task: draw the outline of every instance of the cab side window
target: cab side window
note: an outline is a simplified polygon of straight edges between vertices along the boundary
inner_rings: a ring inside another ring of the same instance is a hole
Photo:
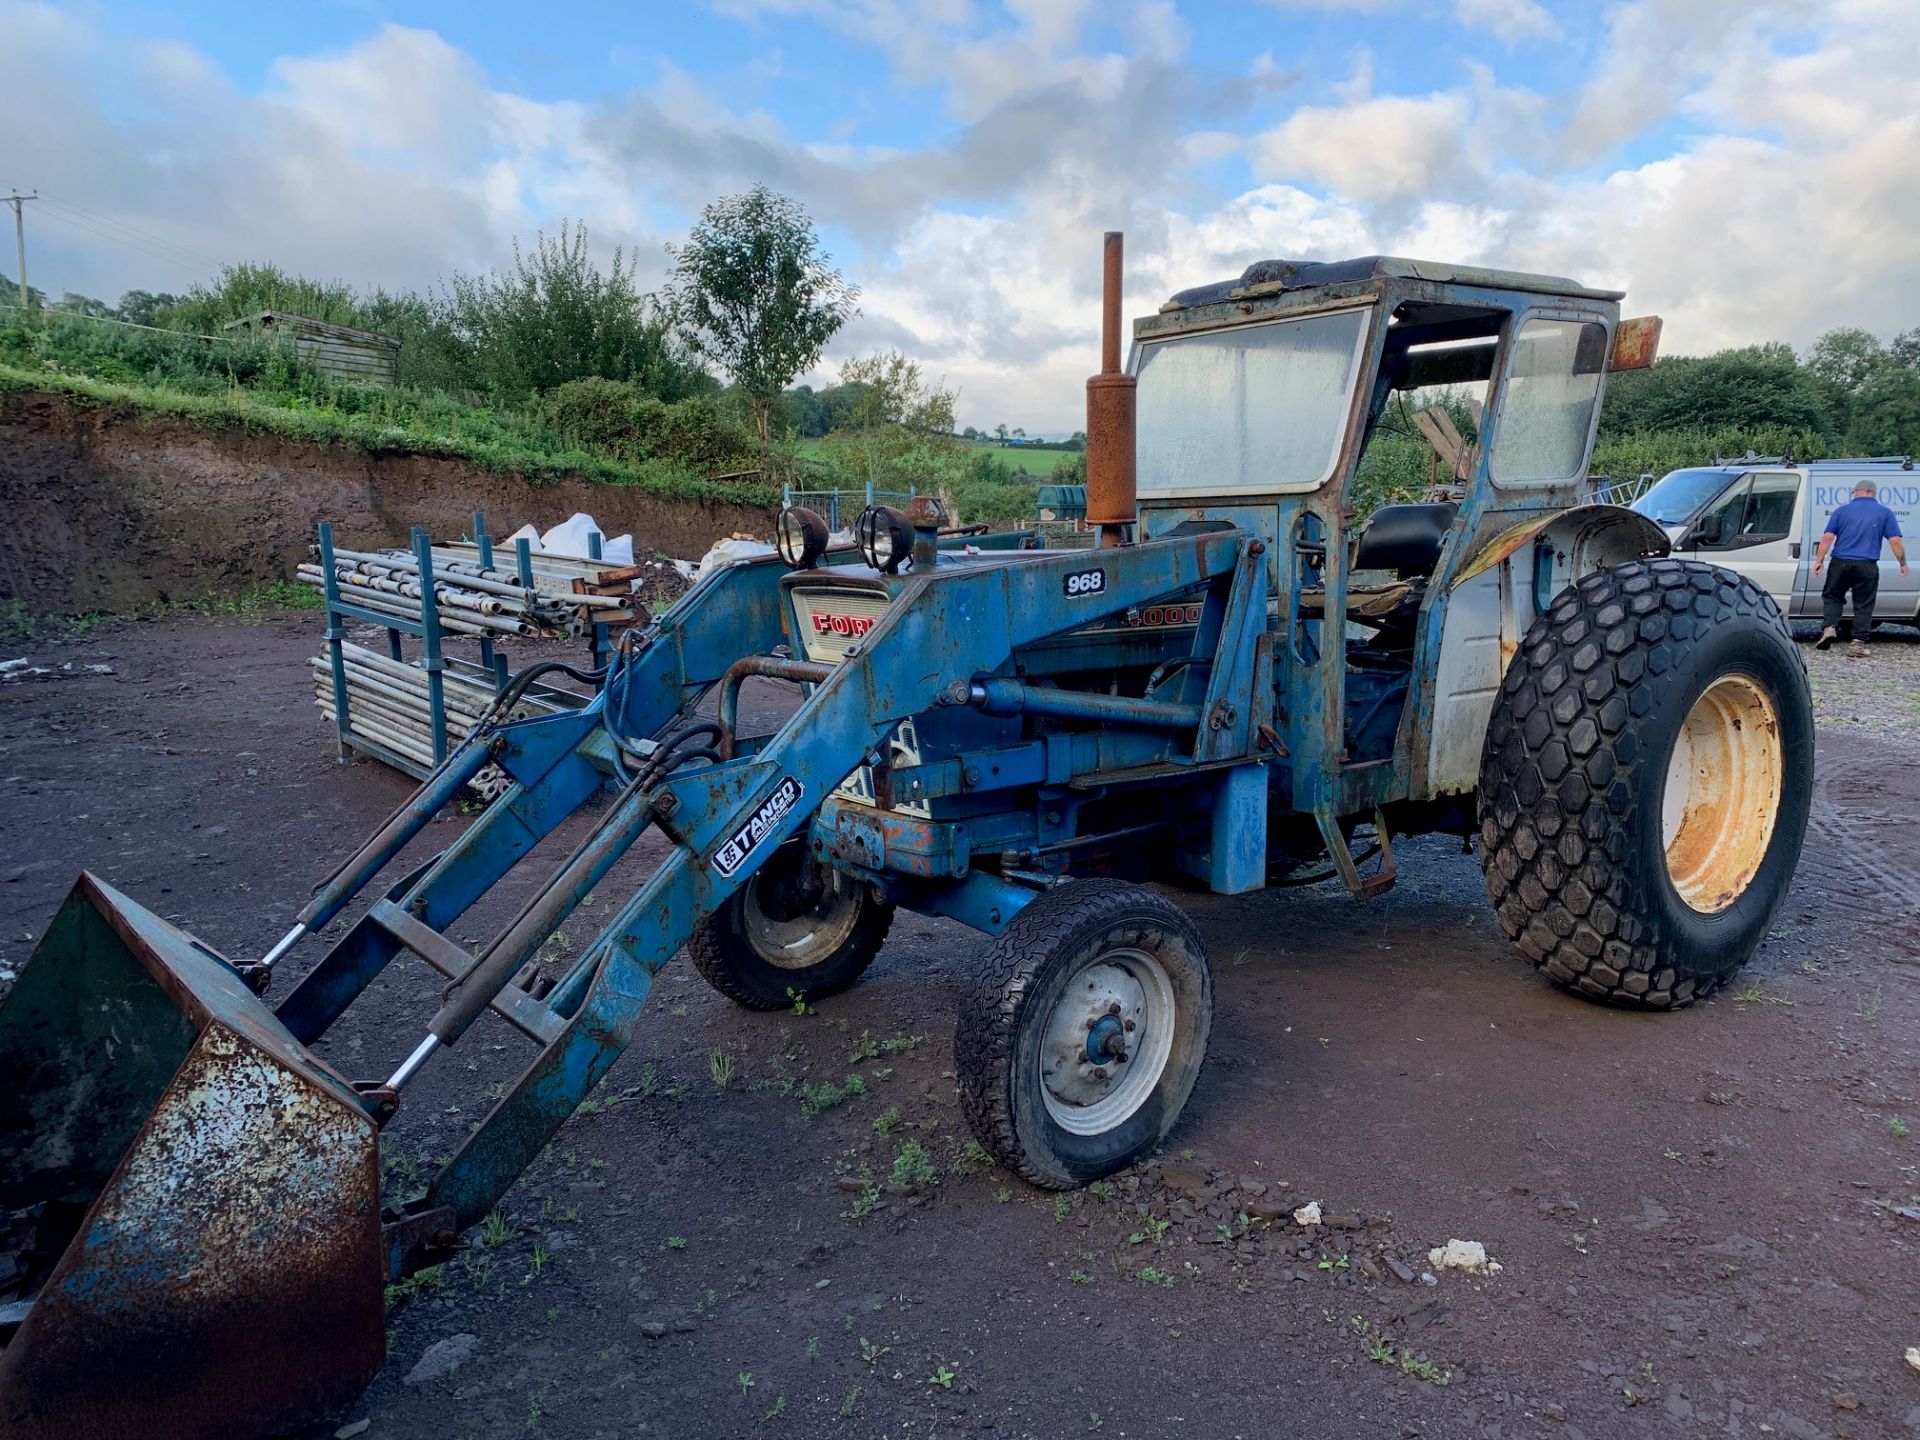
[[[1790,538],[1800,478],[1792,474],[1760,474],[1745,476],[1701,514],[1692,531],[1695,544],[1702,550],[1734,550]]]

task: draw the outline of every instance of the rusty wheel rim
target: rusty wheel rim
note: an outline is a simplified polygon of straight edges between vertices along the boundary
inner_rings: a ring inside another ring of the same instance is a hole
[[[1784,791],[1784,767],[1777,712],[1764,688],[1749,675],[1733,674],[1716,679],[1693,705],[1679,730],[1667,767],[1662,804],[1662,837],[1669,879],[1682,900],[1698,913],[1717,914],[1736,902],[1752,882],[1769,848]]]

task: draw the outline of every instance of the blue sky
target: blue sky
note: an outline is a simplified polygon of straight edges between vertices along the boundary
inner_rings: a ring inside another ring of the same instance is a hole
[[[764,181],[801,199],[863,294],[863,313],[823,364],[893,344],[960,387],[963,422],[1070,428],[1090,358],[1098,232],[1129,230],[1131,309],[1273,254],[1406,253],[1563,273],[1629,290],[1629,306],[1666,315],[1670,350],[1783,338],[1802,345],[1831,324],[1860,323],[1883,333],[1919,323],[1920,260],[1910,238],[1920,217],[1920,7],[1911,0],[1216,0],[717,0],[680,4],[71,4],[0,0],[10,83],[0,85],[0,183],[41,188],[28,267],[36,285],[103,295],[189,285],[222,261],[262,259],[364,285],[412,286],[501,261],[515,238],[568,216],[586,221],[597,249],[625,245],[649,280],[664,273],[665,248],[712,197]]]

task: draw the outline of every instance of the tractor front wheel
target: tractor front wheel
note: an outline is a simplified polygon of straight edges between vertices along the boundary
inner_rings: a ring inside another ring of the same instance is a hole
[[[1712,565],[1661,558],[1618,565],[1584,576],[1534,622],[1508,669],[1487,731],[1479,793],[1483,875],[1501,927],[1537,967],[1561,985],[1595,999],[1639,1008],[1678,1009],[1713,992],[1753,955],[1784,898],[1800,853],[1811,802],[1813,723],[1805,666],[1774,603],[1754,582]]]
[[[963,1111],[980,1143],[1002,1163],[1039,1186],[1060,1189],[1086,1184],[1127,1166],[1156,1146],[1170,1131],[1197,1080],[1213,1015],[1211,977],[1200,935],[1175,906],[1139,886],[1107,878],[1071,881],[1034,899],[990,945],[963,999],[956,1031],[956,1065]]]
[[[688,953],[699,973],[718,991],[749,1009],[772,1010],[844,991],[861,977],[884,943],[895,908],[876,899],[867,885],[812,860],[803,842],[788,842],[713,915],[699,923],[687,945]]]

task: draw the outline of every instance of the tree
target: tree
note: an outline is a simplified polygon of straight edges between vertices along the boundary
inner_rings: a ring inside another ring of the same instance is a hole
[[[1026,433],[1023,428],[1015,427],[1010,431],[1011,435],[1022,438],[1026,438]]]
[[[687,343],[731,378],[747,405],[763,445],[768,440],[771,411],[778,396],[802,372],[814,366],[831,337],[857,313],[858,290],[832,268],[805,210],[796,202],[760,185],[742,195],[724,198],[706,206],[684,245],[667,247],[675,268],[670,293],[673,316]]]
[[[1856,397],[1877,372],[1889,363],[1889,355],[1875,336],[1860,328],[1836,328],[1821,335],[1809,350],[1805,362],[1805,369],[1837,429],[1843,432],[1850,428]]]
[[[1809,372],[1799,365],[1790,347],[1777,343],[1724,351],[1705,357],[1676,356],[1662,359],[1648,370],[1617,375],[1607,388],[1601,423],[1602,434],[1611,435],[1689,427],[1719,429],[1773,426],[1815,431],[1832,440],[1842,428]]]
[[[976,427],[969,425],[962,432],[962,438],[969,441],[977,441],[980,437],[980,433]]]
[[[1888,357],[1899,365],[1911,369],[1920,369],[1920,328],[1914,328],[1897,334],[1888,345]]]
[[[996,425],[993,432],[998,438],[1003,445],[1009,437],[1009,427],[1003,422]]]
[[[160,323],[158,317],[161,310],[179,303],[181,297],[167,292],[152,292],[136,289],[122,293],[115,315],[124,322],[155,327]]]
[[[1910,455],[1920,452],[1920,370],[1887,363],[1863,384],[1853,403],[1853,424],[1848,436],[1848,448],[1856,453]]]
[[[542,392],[573,380],[593,376],[633,382],[664,400],[675,401],[700,390],[695,366],[676,343],[667,309],[635,285],[633,272],[622,249],[616,246],[607,271],[601,271],[589,257],[587,229],[563,221],[557,239],[540,232],[530,254],[514,242],[512,267],[483,276],[453,275],[444,321],[472,346],[476,377],[483,388],[514,396]]]
[[[830,437],[837,457],[846,469],[866,480],[894,488],[924,484],[949,467],[958,445],[953,436],[953,414],[956,392],[943,384],[926,382],[918,365],[894,349],[846,362],[836,391],[854,397],[850,412]]]

